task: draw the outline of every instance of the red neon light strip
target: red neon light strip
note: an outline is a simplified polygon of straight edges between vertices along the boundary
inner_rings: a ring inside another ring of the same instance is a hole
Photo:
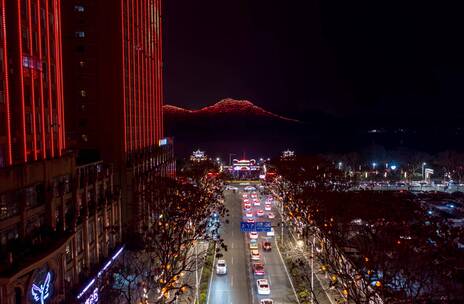
[[[159,138],[165,137],[164,136],[164,128],[163,113],[164,95],[163,90],[164,92],[163,77],[163,54],[162,50],[163,46],[163,41],[162,20],[162,4],[161,0],[159,2],[159,43],[160,65],[160,82],[159,86],[160,90],[160,96],[159,105],[160,113],[159,117],[160,129],[160,134]]]
[[[23,141],[23,158],[24,162],[27,162],[27,144],[25,116],[25,109],[24,90],[24,86],[23,63],[22,35],[21,18],[21,1],[17,1],[18,24],[18,28],[19,60],[19,69],[20,73],[21,91],[21,110],[22,114],[21,119],[22,117]]]
[[[50,39],[49,16],[49,1],[45,1],[46,15],[46,29],[47,51],[47,64],[48,72],[47,70],[48,80],[48,87],[49,117],[50,139],[50,148],[51,158],[53,158],[55,153],[54,152],[54,129],[53,124],[52,95],[52,89],[51,68],[50,45]]]
[[[158,78],[157,71],[156,73],[157,65],[157,54],[156,56],[157,48],[157,35],[156,37],[157,31],[156,18],[157,0],[153,0],[152,15],[153,41],[153,52],[152,56],[153,56],[152,60],[153,64],[153,86],[154,94],[153,98],[154,108],[154,118],[155,136],[155,140],[158,144],[159,137],[158,139],[159,132],[158,123],[158,114],[157,116],[158,111],[157,98],[158,91],[156,85]]]
[[[135,27],[135,14],[136,6],[135,1],[137,0],[132,0],[132,25],[133,37],[132,35],[133,46],[134,58],[132,66],[133,72],[133,80],[134,78],[133,85],[134,91],[133,98],[134,102],[133,103],[133,116],[134,120],[132,128],[133,128],[134,138],[134,151],[138,149],[138,134],[137,129],[138,125],[137,108],[137,78],[136,72],[137,50],[137,45]]]
[[[60,121],[59,123],[61,130],[60,134],[61,138],[61,142],[60,155],[65,146],[65,130],[64,107],[64,100],[63,85],[62,50],[62,44],[61,39],[62,35],[61,30],[61,1],[57,0],[57,6],[58,10],[56,19],[58,28],[58,36],[55,40],[58,42],[59,54],[59,70],[56,72],[59,76],[60,83],[59,87],[60,99]]]
[[[124,0],[121,0],[121,30],[122,38],[121,42],[122,48],[122,77],[123,99],[123,123],[124,125],[123,130],[124,152],[127,153],[127,136],[126,131],[127,133],[126,118],[126,95],[125,84],[126,86],[125,79],[125,51],[124,53],[125,44],[124,29],[125,31],[124,22]]]
[[[5,0],[2,0],[1,4],[2,6],[2,17],[3,47],[4,76],[5,84],[5,91],[6,113],[6,128],[8,149],[7,152],[7,164],[12,166],[13,160],[12,153],[11,130],[11,116],[10,109],[9,86],[9,73],[8,60],[7,49],[8,51],[7,42],[6,19],[6,15]]]
[[[62,107],[61,100],[61,77],[60,69],[61,71],[60,58],[60,49],[59,45],[60,41],[59,28],[59,12],[58,7],[59,5],[57,0],[52,3],[54,3],[54,21],[55,19],[54,26],[55,24],[54,30],[55,38],[54,36],[55,48],[55,52],[56,84],[56,94],[58,126],[58,132],[57,136],[58,140],[58,156],[61,156],[63,147],[62,144],[62,132],[61,109],[61,105]]]
[[[40,102],[41,110],[40,108],[41,114],[41,131],[42,139],[41,137],[42,147],[42,158],[46,160],[45,131],[45,122],[44,99],[44,90],[43,79],[44,73],[43,69],[39,71],[40,83],[40,96],[41,104]],[[41,20],[42,20],[40,12],[41,12],[40,0],[37,0],[37,11],[36,13],[38,17],[38,29],[39,51],[39,56],[41,67],[42,65],[43,54],[42,51],[42,35]]]
[[[157,71],[158,67],[158,57],[157,53],[158,49],[158,41],[157,30],[158,28],[156,15],[158,7],[158,0],[153,0],[152,16],[153,20],[153,77],[153,88],[154,92],[153,101],[155,119],[154,123],[155,129],[155,139],[158,143],[159,139],[158,116],[158,89],[156,85],[158,82],[158,75]]]
[[[150,124],[152,128],[151,135],[151,145],[155,147],[155,132],[156,128],[154,126],[155,119],[154,111],[155,107],[154,106],[154,100],[153,77],[153,58],[152,54],[153,50],[153,41],[152,39],[153,35],[152,18],[153,0],[149,0],[149,14],[148,18],[149,22],[148,26],[149,30],[148,45],[149,43],[148,63],[148,67],[150,76],[149,80],[150,90]]]
[[[37,135],[36,124],[35,101],[35,93],[34,76],[35,72],[34,69],[29,66],[31,83],[31,97],[32,101],[31,105],[32,109],[32,121],[33,143],[33,159],[37,161]],[[30,36],[29,42],[30,50],[29,54],[30,56],[29,60],[33,60],[34,56],[33,47],[33,37],[34,39],[32,28],[32,19],[31,0],[28,0],[27,4],[28,16],[29,37]]]
[[[131,58],[133,55],[133,45],[131,39],[131,28],[129,22],[130,17],[129,16],[129,9],[133,10],[127,1],[127,17],[128,15],[127,22],[127,33],[128,37],[127,42],[128,48],[127,46],[128,52],[127,56],[128,60],[128,65],[127,69],[128,77],[128,88],[129,92],[128,97],[128,101],[129,105],[128,108],[129,116],[128,114],[129,124],[129,151],[132,152],[133,150],[133,135],[132,131],[133,127],[133,121],[132,108],[133,102],[132,93],[133,95],[132,88],[132,73]]]
[[[139,121],[139,126],[140,142],[139,149],[141,149],[145,146],[144,129],[144,119],[143,110],[144,106],[143,101],[143,95],[142,60],[142,29],[142,24],[141,0],[138,0],[137,3],[138,7],[137,12],[137,44],[139,49],[138,54],[137,68],[138,70],[138,89],[139,99],[138,97],[139,105],[138,114],[140,118]]]
[[[160,56],[159,49],[161,44],[159,32],[159,0],[157,0],[156,3],[156,10],[155,14],[156,22],[156,42],[157,40],[156,47],[156,125],[158,132],[157,141],[158,139],[159,141],[161,133],[160,122],[159,116],[160,118],[160,96],[161,98],[160,91],[160,81],[161,81],[159,72],[160,68],[160,61],[159,54]]]
[[[146,146],[151,146],[151,132],[152,130],[150,122],[150,106],[151,102],[149,96],[149,82],[148,59],[148,51],[149,49],[147,41],[148,31],[147,23],[148,9],[148,4],[147,0],[144,0],[144,35],[143,39],[144,43],[144,67],[145,75],[144,79],[145,87],[145,99],[146,127],[147,125],[146,138],[147,136]]]
[[[145,83],[144,54],[145,50],[144,39],[144,13],[145,9],[143,9],[143,0],[140,0],[140,21],[139,25],[140,35],[140,40],[139,42],[141,47],[140,58],[141,83],[141,87],[142,117],[142,129],[143,143],[142,148],[146,148],[146,142],[147,138],[146,135],[147,131],[146,116],[146,104],[145,87]]]

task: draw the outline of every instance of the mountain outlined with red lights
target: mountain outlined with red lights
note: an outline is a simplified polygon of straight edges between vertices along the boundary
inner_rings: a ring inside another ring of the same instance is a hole
[[[185,116],[193,116],[216,115],[227,114],[234,115],[257,116],[271,118],[288,121],[297,122],[299,121],[297,120],[278,115],[268,111],[260,107],[255,105],[251,102],[247,100],[237,100],[230,98],[226,98],[210,106],[207,106],[197,110],[190,110],[167,104],[163,106],[164,113],[168,115]]]

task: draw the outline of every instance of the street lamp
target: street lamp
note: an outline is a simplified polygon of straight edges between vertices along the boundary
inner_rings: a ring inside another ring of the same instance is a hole
[[[425,180],[425,168],[426,164],[424,161],[422,164],[422,179]]]
[[[372,164],[373,169],[375,170],[375,169],[377,165],[376,161],[375,163],[374,161]]]

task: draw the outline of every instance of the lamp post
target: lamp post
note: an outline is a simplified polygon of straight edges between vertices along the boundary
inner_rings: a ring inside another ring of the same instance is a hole
[[[234,155],[237,155],[233,153],[229,153],[229,166],[231,166],[232,162],[232,158],[230,158]]]
[[[425,180],[425,168],[426,164],[424,161],[422,164],[422,179]]]

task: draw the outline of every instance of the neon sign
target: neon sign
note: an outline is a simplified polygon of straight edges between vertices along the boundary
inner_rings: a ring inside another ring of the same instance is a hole
[[[122,246],[113,256],[104,266],[99,272],[98,271],[97,277],[94,277],[80,293],[77,297],[77,299],[80,299],[89,289],[91,287],[96,283],[96,278],[97,278],[101,277],[101,276],[117,258],[123,251],[124,250],[124,246]],[[98,302],[98,294],[96,300],[93,301],[95,302],[89,302],[89,304],[96,303]],[[94,290],[92,295],[96,294],[95,293],[95,290]],[[91,296],[86,300],[88,300],[93,296]],[[98,288],[96,288],[97,290],[97,295],[98,293]],[[87,304],[87,301],[84,303]]]
[[[99,289],[97,288],[95,288],[92,294],[86,299],[85,304],[94,304],[98,303],[99,297]]]
[[[44,304],[46,300],[50,297],[51,272],[47,272],[47,274],[43,284],[39,284],[38,287],[34,282],[32,285],[31,291],[33,298],[36,304],[37,303]]]

